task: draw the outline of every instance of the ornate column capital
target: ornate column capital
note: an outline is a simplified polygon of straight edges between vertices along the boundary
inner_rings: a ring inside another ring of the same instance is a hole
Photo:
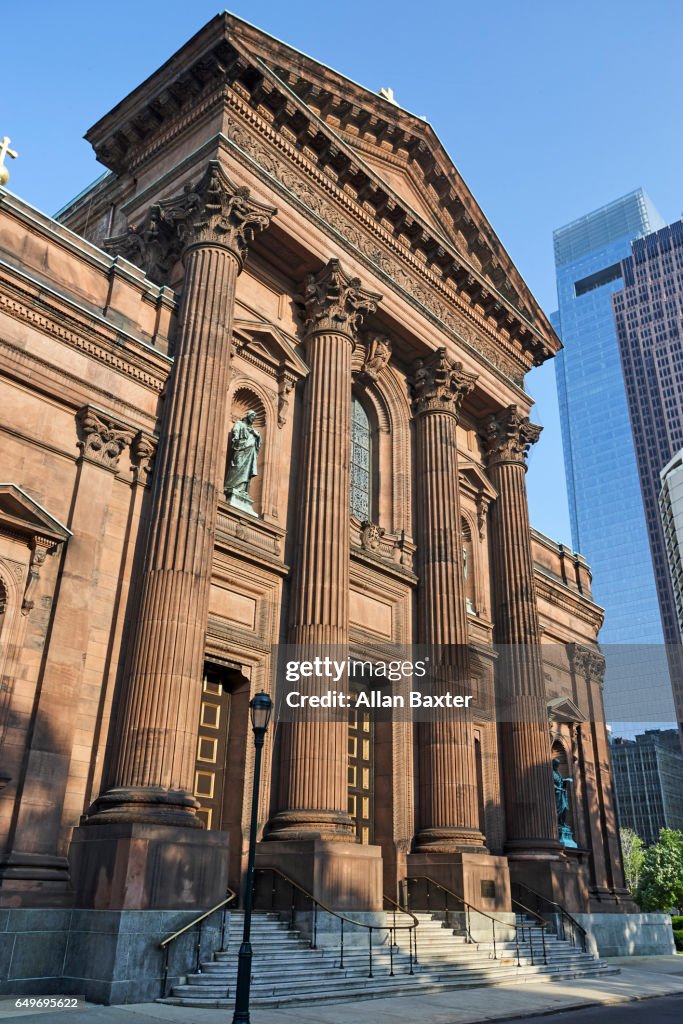
[[[263,204],[251,198],[249,188],[235,184],[217,160],[211,160],[200,180],[194,185],[186,184],[181,195],[155,203],[137,226],[130,225],[127,233],[107,239],[104,244],[108,251],[122,256],[142,268],[150,279],[160,284],[166,283],[173,264],[184,257],[192,247],[207,245],[224,248],[234,255],[241,269],[246,258],[248,245],[256,231],[266,228],[277,211],[274,207]]]
[[[488,465],[510,462],[516,463],[526,467],[526,457],[529,449],[539,438],[543,428],[532,423],[529,418],[521,415],[517,405],[510,405],[499,413],[490,415],[482,425],[481,434],[486,450]]]
[[[446,347],[441,347],[426,360],[417,360],[415,364],[412,388],[413,400],[413,412],[415,416],[432,411],[446,412],[458,416],[463,400],[473,389],[478,375],[464,371],[461,363],[448,357]]]
[[[112,471],[117,472],[120,455],[124,449],[130,445],[136,433],[135,429],[103,411],[87,405],[79,409],[76,417],[80,436],[77,444],[81,452],[81,457],[92,461]]]
[[[604,656],[597,651],[585,648],[575,643],[570,643],[567,647],[571,667],[575,674],[583,676],[589,682],[595,680],[603,686],[606,663]]]
[[[310,274],[305,277],[303,292],[299,299],[304,308],[305,333],[308,337],[315,332],[332,332],[345,335],[354,341],[358,330],[364,317],[375,311],[382,296],[363,289],[359,278],[351,278],[342,270],[339,259],[330,259],[326,266],[317,274]]]

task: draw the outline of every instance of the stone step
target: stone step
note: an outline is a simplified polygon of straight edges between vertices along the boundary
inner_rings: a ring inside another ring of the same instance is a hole
[[[341,971],[352,974],[364,975],[368,972],[369,961],[367,957],[353,960],[345,957],[343,968],[339,966],[339,958],[331,958],[319,961],[315,965],[297,960],[279,965],[276,977],[302,975],[302,967],[308,966],[309,973],[303,975],[303,980],[309,980],[311,967],[316,978],[325,974],[335,976]],[[483,955],[464,958],[446,960],[434,958],[420,960],[413,966],[421,971],[452,970],[468,971],[482,967],[491,968],[516,962],[516,958],[503,956],[496,959]],[[187,982],[194,984],[210,984],[219,979],[228,979],[236,976],[237,968],[236,962],[232,964],[206,964],[207,970],[187,975]],[[587,956],[567,954],[549,959],[547,967],[593,965],[600,963]],[[391,961],[388,957],[373,957],[373,971],[390,971]],[[409,959],[394,957],[394,970],[407,970],[409,966]],[[540,962],[533,963],[527,958],[520,958],[521,966],[547,966]],[[258,965],[255,965],[254,977],[259,978]],[[276,976],[271,972],[269,978]]]
[[[525,928],[516,940],[497,941],[495,959],[493,941],[473,943],[435,914],[418,915],[417,956],[411,975],[408,932],[397,930],[397,943],[393,948],[393,970],[388,928],[373,933],[372,963],[373,977],[368,978],[369,954],[367,935],[354,929],[345,933],[344,967],[340,967],[340,950],[337,944],[314,949],[298,929],[291,929],[277,915],[259,914],[253,919],[252,938],[255,956],[250,999],[255,1006],[286,1006],[301,1003],[338,1002],[406,993],[436,992],[453,988],[491,985],[537,979],[566,978],[617,972],[612,968],[536,927]],[[177,1005],[231,1008],[234,997],[243,915],[233,914],[226,948],[214,954],[213,959],[203,964],[200,972],[188,973],[166,1001]]]
[[[347,981],[336,987],[327,986],[305,992],[297,991],[266,995],[252,987],[251,1005],[271,1008],[310,1003],[334,1003],[386,997],[390,995],[431,994],[455,989],[479,987],[483,985],[520,984],[530,980],[538,981],[565,980],[576,977],[618,974],[618,969],[594,962],[595,966],[587,966],[581,970],[557,971],[550,968],[534,970],[532,974],[521,969],[499,971],[495,976],[471,975],[468,980],[437,976],[437,980],[421,975],[368,980],[363,986],[350,985]],[[232,1009],[234,1005],[234,996],[226,996],[224,989],[217,993],[198,995],[199,990],[191,991],[182,996],[176,995],[157,1001],[173,1005],[213,1008]]]

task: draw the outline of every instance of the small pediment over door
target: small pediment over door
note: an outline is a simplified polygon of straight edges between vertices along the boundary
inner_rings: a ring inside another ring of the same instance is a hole
[[[40,536],[58,543],[63,543],[71,536],[71,532],[18,485],[11,483],[0,483],[0,529],[25,536],[29,539]]]

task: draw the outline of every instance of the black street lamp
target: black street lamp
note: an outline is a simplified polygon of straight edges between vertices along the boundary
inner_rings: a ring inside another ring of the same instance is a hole
[[[252,950],[250,935],[253,898],[257,824],[261,766],[261,758],[264,739],[272,712],[272,700],[265,692],[259,692],[250,702],[251,717],[255,746],[254,775],[252,797],[248,861],[244,902],[244,922],[243,937],[239,952],[234,1016],[232,1024],[250,1024],[249,1008],[252,958]]]

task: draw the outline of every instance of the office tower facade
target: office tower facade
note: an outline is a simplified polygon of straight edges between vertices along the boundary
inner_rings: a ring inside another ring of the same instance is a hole
[[[665,543],[679,627],[683,635],[683,449],[681,449],[660,472],[661,487],[659,502]]]
[[[612,763],[620,828],[632,828],[648,845],[656,841],[662,828],[683,829],[683,763],[677,731],[672,730],[647,730],[633,740],[618,738],[611,742]]]
[[[633,436],[665,642],[669,646],[679,646],[681,637],[659,505],[662,471],[683,444],[683,223],[679,221],[632,242],[630,255],[621,264],[623,288],[611,297]],[[676,673],[673,678],[678,720],[683,722],[683,698]]]
[[[603,645],[616,645],[662,645],[663,637],[616,332],[611,307],[611,295],[623,285],[621,261],[630,254],[630,242],[660,226],[663,222],[643,191],[639,189],[553,232],[559,312],[551,319],[565,346],[555,362],[573,546],[584,553],[593,570],[595,599],[605,608],[605,622],[600,638]],[[609,653],[604,703],[608,719],[616,722],[673,721],[673,707],[666,671],[653,686],[657,699],[644,709],[641,689],[618,672],[609,672]]]

